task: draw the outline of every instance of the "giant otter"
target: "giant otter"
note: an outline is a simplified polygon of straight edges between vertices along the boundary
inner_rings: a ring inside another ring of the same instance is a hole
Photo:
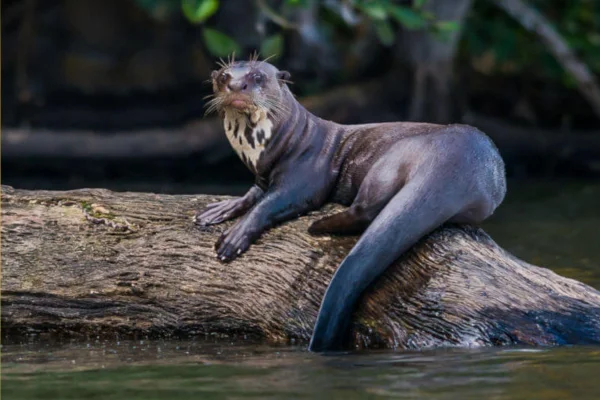
[[[287,85],[290,75],[266,62],[253,58],[248,61],[230,61],[211,73],[214,96],[209,102],[208,112],[217,110],[222,117],[227,137],[240,158],[255,175],[256,183],[243,197],[212,204],[196,216],[196,223],[206,226],[243,216],[238,222],[222,234],[215,245],[218,258],[226,263],[241,255],[266,230],[274,225],[299,216],[331,202],[348,206],[344,211],[316,221],[308,230],[314,234],[337,234],[362,233],[361,237],[334,274],[322,302],[309,347],[313,351],[340,350],[347,344],[352,313],[361,294],[395,260],[421,238],[445,222],[477,224],[491,215],[504,198],[506,188],[504,163],[492,141],[476,128],[465,125],[443,125],[404,122],[343,125],[324,120],[312,114],[297,102]]]

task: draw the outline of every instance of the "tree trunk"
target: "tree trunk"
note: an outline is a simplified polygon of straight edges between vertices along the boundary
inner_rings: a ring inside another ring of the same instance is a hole
[[[312,237],[305,231],[312,221],[339,208],[334,205],[280,226],[265,234],[248,252],[230,264],[219,264],[212,246],[218,236],[230,223],[202,230],[191,222],[195,211],[218,199],[207,195],[162,195],[143,193],[116,193],[101,189],[58,192],[17,190],[2,186],[2,327],[6,340],[31,331],[67,336],[106,335],[162,337],[193,334],[244,335],[276,342],[309,339],[321,299],[333,272],[357,239],[353,237]],[[430,234],[397,261],[365,295],[354,317],[353,336],[357,347],[424,348],[438,346],[470,346],[520,344],[600,343],[600,293],[588,286],[516,259],[497,246],[479,227],[445,226]]]
[[[454,75],[453,66],[464,22],[472,5],[472,0],[429,0],[423,4],[423,10],[432,14],[439,21],[452,21],[457,23],[460,28],[445,34],[445,41],[424,29],[412,31],[401,31],[396,51],[397,60],[407,60],[413,69],[413,90],[408,113],[408,120],[415,121],[420,121],[424,120],[439,123],[451,123],[460,112],[456,106],[454,98],[456,98],[452,80]]]

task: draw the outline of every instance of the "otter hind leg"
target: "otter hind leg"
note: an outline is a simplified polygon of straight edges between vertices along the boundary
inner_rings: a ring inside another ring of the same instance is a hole
[[[379,164],[374,165],[361,184],[356,197],[350,207],[343,211],[323,218],[316,221],[309,227],[308,231],[312,234],[357,234],[363,232],[377,216],[390,200],[401,188],[404,182],[404,178],[400,172],[391,174],[386,171],[382,171],[382,168],[389,170],[399,169],[397,165],[384,162]]]
[[[354,234],[361,233],[370,223],[376,215],[378,210],[374,212],[360,207],[352,206],[341,212],[323,218],[316,221],[309,227],[308,232],[311,234]]]
[[[482,199],[467,207],[463,210],[450,219],[449,222],[453,223],[462,224],[479,224],[486,219],[492,214],[494,207],[493,208],[488,200]]]

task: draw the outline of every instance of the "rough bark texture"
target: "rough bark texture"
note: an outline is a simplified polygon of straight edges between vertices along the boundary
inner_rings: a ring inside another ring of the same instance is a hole
[[[101,189],[58,192],[16,190],[2,186],[2,326],[5,338],[32,331],[48,332],[67,336],[86,335],[139,335],[162,336],[212,333],[261,337],[272,341],[307,340],[311,333],[320,301],[334,270],[355,242],[355,237],[311,237],[306,231],[311,221],[336,209],[334,205],[271,230],[241,258],[227,265],[217,262],[212,245],[227,224],[202,231],[194,226],[191,219],[196,210],[218,198],[201,195],[176,196],[141,193],[116,193]],[[403,257],[365,295],[355,315],[353,333],[357,346],[411,348],[516,344],[600,343],[600,292],[581,283],[519,260],[499,248],[480,228],[446,226],[423,239]]]

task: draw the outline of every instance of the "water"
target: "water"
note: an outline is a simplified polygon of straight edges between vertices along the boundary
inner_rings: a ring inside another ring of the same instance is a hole
[[[275,399],[305,398],[352,399],[400,398],[415,399],[600,399],[600,349],[579,347],[546,349],[517,349],[441,350],[418,352],[375,352],[329,356],[314,355],[301,348],[286,347],[280,348],[248,344],[216,343],[205,340],[184,342],[131,341],[123,342],[70,343],[59,346],[32,344],[9,346],[3,357],[2,399],[233,399],[242,398]]]
[[[118,341],[56,342],[30,337],[14,338],[14,343],[2,346],[2,399],[283,399],[309,398],[324,399],[363,399],[396,398],[423,399],[600,399],[600,347],[523,348],[441,349],[418,352],[386,351],[351,353],[324,356],[307,353],[304,347],[276,347],[258,343],[217,341],[203,337],[187,341]],[[510,182],[507,201],[484,227],[500,245],[521,258],[600,288],[600,183],[584,182]]]
[[[583,282],[600,289],[600,181],[550,181],[542,182],[536,181],[508,182],[508,195],[503,203],[489,220],[484,223],[484,228],[498,244],[513,254],[530,263],[549,268],[560,274]]]
[[[442,350],[418,352],[376,352],[330,356],[321,356],[308,353],[302,348],[285,347],[279,348],[247,344],[215,343],[203,340],[184,342],[160,342],[152,341],[89,343],[73,343],[60,346],[39,345],[9,346],[3,358],[2,394],[4,399],[227,399],[246,398],[269,399],[307,398],[372,399],[393,397],[411,399],[595,399],[600,398],[600,383],[597,376],[600,366],[600,349],[579,347],[537,350],[529,349]]]

